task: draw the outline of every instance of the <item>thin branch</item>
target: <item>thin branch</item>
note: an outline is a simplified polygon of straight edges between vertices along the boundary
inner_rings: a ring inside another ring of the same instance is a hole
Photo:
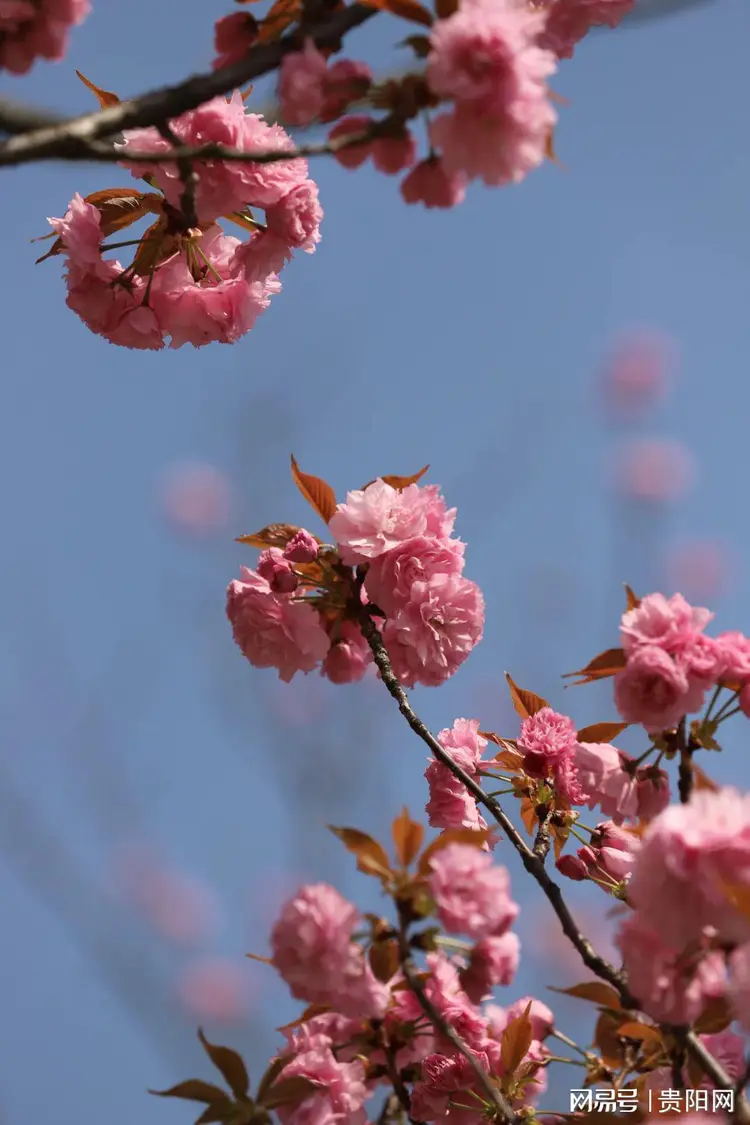
[[[299,48],[298,36],[290,34],[277,41],[251,48],[245,58],[228,66],[192,77],[174,86],[163,87],[95,113],[70,119],[51,118],[46,125],[14,136],[0,147],[0,165],[14,165],[50,158],[79,159],[81,151],[93,141],[114,135],[128,129],[158,125],[196,107],[214,97],[227,94],[276,68],[286,54]],[[319,46],[335,46],[345,33],[360,25],[377,13],[375,8],[356,3],[334,13],[326,23],[310,29],[307,35]],[[21,111],[16,108],[8,113],[12,123],[19,124]],[[4,108],[0,112],[0,121],[7,115]]]

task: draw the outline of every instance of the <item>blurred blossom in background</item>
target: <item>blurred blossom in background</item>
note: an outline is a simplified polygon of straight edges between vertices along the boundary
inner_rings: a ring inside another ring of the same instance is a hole
[[[227,527],[230,510],[230,486],[228,478],[218,469],[208,463],[177,463],[168,468],[164,475],[160,490],[162,509],[166,520],[175,531],[196,538],[212,536]]]

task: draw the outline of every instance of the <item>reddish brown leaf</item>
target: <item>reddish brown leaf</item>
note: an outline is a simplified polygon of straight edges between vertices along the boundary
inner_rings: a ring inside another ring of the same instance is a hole
[[[551,991],[581,999],[612,1009],[620,1009],[621,1005],[619,994],[611,985],[601,981],[586,981],[566,989],[551,988]]]
[[[291,1060],[294,1056],[294,1052],[288,1052],[274,1058],[260,1079],[256,1096],[258,1102],[263,1102],[266,1093],[277,1079],[285,1067]],[[301,1020],[276,1030],[285,1031],[299,1025],[303,1021]]]
[[[694,762],[692,762],[693,790],[706,790],[712,792],[718,792],[720,787]]]
[[[274,0],[274,2],[260,25],[256,43],[266,43],[278,39],[285,30],[300,17],[302,10],[301,0]]]
[[[395,15],[405,19],[429,27],[433,24],[434,16],[417,0],[366,0],[366,5]]]
[[[230,1099],[227,1093],[219,1087],[207,1082],[196,1079],[191,1079],[180,1083],[165,1091],[149,1090],[150,1094],[162,1097],[174,1097],[206,1104],[225,1103],[230,1103]]]
[[[459,6],[459,0],[435,0],[435,10],[439,19],[447,19],[457,11]]]
[[[630,725],[625,722],[603,722],[590,725],[577,732],[577,738],[579,742],[596,743],[610,743]]]
[[[235,1097],[240,1098],[244,1097],[248,1094],[249,1084],[249,1077],[244,1062],[239,1054],[233,1049],[212,1044],[206,1039],[201,1029],[199,1029],[198,1036],[206,1052],[214,1065],[221,1073]]]
[[[693,1025],[697,1034],[716,1034],[724,1030],[732,1023],[734,1016],[731,1006],[726,997],[720,997],[708,1001],[700,1015]]]
[[[633,592],[629,585],[625,584],[624,587],[626,594],[626,602],[628,611],[639,607],[641,603],[641,599]]]
[[[300,529],[296,526],[285,524],[272,524],[265,527],[256,533],[236,537],[235,541],[263,550],[272,547],[283,549]]]
[[[175,237],[166,233],[164,225],[164,220],[160,218],[143,234],[137,249],[131,267],[134,274],[143,277],[150,276],[159,264],[169,258],[177,251],[179,244]]]
[[[529,1051],[533,1036],[531,1021],[529,1015],[531,1008],[531,1001],[521,1015],[510,1021],[503,1032],[501,1040],[501,1059],[504,1075],[513,1076]]]
[[[303,496],[320,516],[327,525],[336,510],[336,499],[332,488],[320,478],[301,472],[293,455],[291,459],[292,475],[294,480]]]
[[[624,651],[620,648],[614,648],[606,651],[593,658],[585,668],[564,674],[563,678],[583,677],[574,686],[613,676],[625,666],[626,660]]]
[[[619,1026],[618,1033],[620,1037],[625,1038],[638,1040],[646,1042],[660,1043],[663,1038],[659,1029],[639,1021],[627,1021]]]
[[[387,854],[381,844],[367,834],[357,829],[344,827],[327,826],[357,858],[357,866],[360,871],[383,878],[388,878],[393,874]]]
[[[389,982],[399,968],[399,953],[398,942],[394,937],[386,940],[375,942],[370,948],[368,957],[370,966],[376,978],[383,983]]]
[[[520,815],[523,823],[529,835],[534,836],[538,827],[538,819],[536,813],[536,802],[527,796],[521,798],[520,811]]]
[[[491,834],[489,829],[476,830],[468,828],[446,829],[429,844],[422,854],[418,866],[418,874],[425,876],[430,874],[430,860],[441,849],[452,843],[470,844],[481,848]]]
[[[301,1026],[306,1022],[311,1019],[330,1010],[330,1006],[326,1005],[312,1004],[307,1006],[303,1013],[299,1017],[287,1024],[275,1029],[282,1033]]]
[[[740,914],[745,920],[750,920],[750,887],[744,884],[720,881],[720,885],[725,893],[730,903]]]
[[[600,1015],[597,1021],[594,1034],[594,1044],[598,1047],[602,1060],[606,1066],[616,1069],[622,1064],[624,1049],[618,1030],[622,1019],[621,1015],[614,1015],[610,1012],[604,1010]]]
[[[514,682],[509,674],[505,672],[505,677],[508,684],[514,708],[522,719],[526,719],[549,705],[546,700],[532,692],[519,688]]]
[[[247,89],[242,92],[241,97],[244,104],[252,94],[254,90],[254,85],[251,84]],[[252,0],[249,1],[252,2]]]
[[[270,1110],[280,1106],[297,1105],[308,1098],[312,1093],[317,1092],[321,1089],[319,1085],[300,1075],[296,1075],[281,1079],[266,1093],[263,1105]]]
[[[418,59],[423,59],[427,57],[431,49],[431,45],[429,37],[425,35],[416,34],[407,37],[400,45],[410,47]]]
[[[274,963],[272,959],[259,955],[252,953],[247,953],[245,956],[253,960],[264,964],[273,965]]]
[[[85,197],[85,201],[98,208],[101,218],[101,229],[103,237],[126,228],[149,213],[161,214],[161,199],[154,193],[146,193],[127,187],[100,190]]]
[[[429,469],[429,465],[425,465],[419,472],[410,476],[387,475],[381,478],[385,483],[398,490],[402,490],[419,481]],[[410,39],[415,39],[420,38],[415,36]]]
[[[550,829],[550,834],[553,841],[554,855],[556,860],[559,859],[570,835],[570,826],[560,827],[552,825]]]
[[[418,853],[424,836],[424,829],[421,824],[411,819],[408,810],[405,805],[400,815],[393,820],[392,827],[392,836],[398,861],[404,867],[408,867]]]
[[[102,89],[98,87],[89,80],[77,69],[75,73],[88,89],[94,94],[102,108],[106,108],[120,104],[121,100],[118,95]]]

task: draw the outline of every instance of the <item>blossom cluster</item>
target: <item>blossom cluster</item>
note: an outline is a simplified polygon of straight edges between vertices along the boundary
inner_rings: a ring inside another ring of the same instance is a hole
[[[4,69],[16,75],[26,74],[38,57],[57,62],[63,57],[67,48],[69,29],[83,22],[90,10],[90,0],[4,0],[0,5],[0,72]]]
[[[361,680],[373,658],[360,626],[363,607],[379,625],[392,667],[404,686],[441,684],[457,670],[483,635],[484,602],[478,586],[463,575],[465,544],[451,536],[457,511],[447,509],[438,487],[412,484],[397,488],[380,478],[361,490],[349,492],[345,502],[337,505],[328,523],[335,543],[321,546],[305,529],[289,528],[291,537],[284,547],[270,546],[261,553],[256,570],[245,567],[228,588],[227,611],[236,641],[249,661],[257,667],[276,667],[282,680],[290,680],[296,672],[310,672],[320,664],[322,673],[337,684]]]
[[[76,194],[64,218],[48,220],[59,239],[52,252],[66,254],[67,304],[93,332],[128,348],[159,350],[168,338],[173,349],[188,343],[198,348],[210,342],[233,343],[249,331],[281,287],[278,276],[296,249],[312,253],[320,239],[321,210],[316,183],[308,177],[307,162],[299,158],[262,163],[195,161],[197,182],[188,206],[180,171],[176,163],[126,162],[133,176],[144,178],[155,191],[143,193],[127,189],[96,193],[87,200]],[[170,122],[171,133],[179,143],[196,147],[210,140],[247,152],[285,153],[295,146],[281,126],[267,124],[261,116],[248,112],[238,92],[230,99],[216,98]],[[142,237],[133,241],[138,248],[132,263],[126,267],[106,256],[105,236],[122,229],[149,213],[157,218]],[[157,129],[126,130],[120,149],[123,155],[168,154],[172,145]],[[225,232],[219,220],[233,224],[248,236],[243,240]],[[265,222],[259,221],[253,209],[263,209]]]
[[[684,716],[702,710],[708,690],[721,684],[734,685],[739,692],[740,705],[750,710],[750,690],[743,690],[750,681],[750,639],[740,632],[726,632],[714,637],[705,634],[704,629],[714,616],[708,609],[692,607],[679,593],[668,598],[661,594],[651,594],[623,614],[621,631],[624,665],[614,678],[614,697],[617,708],[625,721],[642,724],[649,732],[659,732],[676,727]]]

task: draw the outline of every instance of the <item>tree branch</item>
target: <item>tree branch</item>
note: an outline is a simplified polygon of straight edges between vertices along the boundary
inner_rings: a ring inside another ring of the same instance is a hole
[[[8,130],[17,134],[0,147],[0,165],[16,165],[42,159],[87,159],[81,154],[91,142],[136,127],[156,126],[189,110],[216,96],[224,95],[275,69],[286,54],[299,48],[298,35],[290,34],[277,41],[251,48],[245,58],[229,66],[192,77],[174,86],[163,87],[95,113],[71,119],[50,118],[47,124],[28,131],[19,129],[25,113],[29,122],[42,120],[43,112],[21,110],[11,104],[0,106],[0,121],[8,123]],[[319,46],[333,46],[348,32],[376,14],[376,9],[355,3],[333,14],[326,23],[310,29],[306,34]]]

